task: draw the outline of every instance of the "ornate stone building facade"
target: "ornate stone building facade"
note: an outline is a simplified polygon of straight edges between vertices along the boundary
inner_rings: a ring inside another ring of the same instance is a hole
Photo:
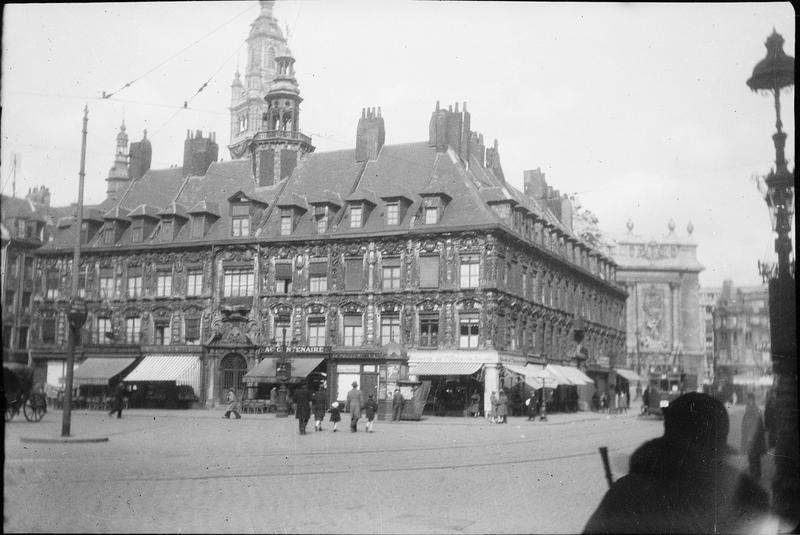
[[[626,326],[627,336],[626,353],[628,366],[647,378],[648,373],[661,373],[678,370],[691,375],[689,388],[696,388],[706,375],[705,342],[703,336],[703,317],[700,305],[699,273],[704,269],[696,257],[697,245],[692,236],[693,226],[689,222],[686,236],[679,236],[672,221],[668,225],[668,234],[660,236],[644,236],[633,232],[633,222],[629,220],[627,233],[617,237],[611,248],[611,254],[619,266],[618,280],[626,286],[628,294]]]
[[[361,110],[354,149],[318,153],[299,127],[300,99],[291,53],[285,46],[275,52],[275,82],[261,96],[266,106],[252,135],[235,144],[243,157],[225,162],[213,161],[214,135],[188,134],[183,168],[149,170],[134,178],[119,199],[111,196],[85,215],[80,281],[89,309],[82,354],[90,358],[116,352],[153,362],[187,363],[179,370],[163,367],[164,379],[191,386],[204,406],[220,404],[228,387],[243,388],[249,398],[266,398],[288,362],[293,378],[314,373],[327,379],[331,399],[343,399],[352,380],[386,404],[399,380],[438,366],[440,376],[472,375],[480,385],[485,404],[507,374],[504,365],[599,363],[597,358],[623,355],[625,291],[617,284],[615,261],[584,244],[572,231],[569,217],[557,218],[542,195],[521,193],[504,181],[497,145],[485,149],[482,136],[471,130],[467,106],[433,110],[426,141],[385,146],[385,125],[380,109]],[[39,362],[63,359],[67,335],[64,318],[71,266],[70,229],[65,223],[56,239],[39,250],[39,268],[45,275],[37,286],[34,354]],[[55,325],[55,338],[44,341],[45,325]],[[574,340],[576,329],[584,335],[580,353]],[[259,20],[271,12],[265,2]]]

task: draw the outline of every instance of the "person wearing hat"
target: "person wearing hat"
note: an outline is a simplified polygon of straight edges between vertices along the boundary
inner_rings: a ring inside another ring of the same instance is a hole
[[[338,424],[341,420],[340,414],[341,410],[338,401],[334,401],[331,406],[330,412],[331,416],[330,415],[330,420],[333,424],[333,432],[337,432]]]
[[[664,435],[643,444],[631,455],[629,473],[613,483],[584,528],[584,533],[757,533],[769,519],[768,494],[749,476],[727,463],[727,455],[735,451],[727,445],[729,422],[727,411],[722,403],[709,395],[694,392],[678,397],[664,412]]]
[[[299,434],[304,435],[306,434],[306,427],[311,415],[311,397],[309,392],[304,381],[294,392],[295,412],[295,416],[299,424]]]
[[[360,414],[364,404],[363,393],[358,388],[358,383],[354,381],[352,384],[353,389],[347,393],[345,410],[350,412],[351,420],[350,427],[352,432],[357,432],[357,422],[360,417]]]
[[[230,418],[230,414],[233,413],[237,419],[241,419],[240,410],[240,404],[237,396],[234,389],[230,388],[227,394],[227,398],[228,404],[227,409],[223,417],[226,418]]]
[[[322,431],[322,424],[328,403],[328,394],[324,383],[320,385],[318,390],[314,393],[312,403],[315,422],[315,431]]]

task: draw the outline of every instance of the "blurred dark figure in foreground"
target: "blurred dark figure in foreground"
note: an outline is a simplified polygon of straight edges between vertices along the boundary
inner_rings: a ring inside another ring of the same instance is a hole
[[[755,396],[752,392],[748,392],[746,396],[746,407],[742,423],[741,438],[741,452],[747,456],[749,465],[749,474],[756,480],[760,480],[761,476],[761,456],[767,452],[767,445],[765,435],[764,425],[761,413],[756,403]]]
[[[629,473],[613,484],[584,528],[584,533],[756,533],[762,531],[769,518],[768,494],[753,479],[726,463],[726,456],[732,452],[726,442],[729,429],[728,415],[722,403],[706,394],[690,393],[677,398],[664,413],[664,436],[644,443],[631,456]]]

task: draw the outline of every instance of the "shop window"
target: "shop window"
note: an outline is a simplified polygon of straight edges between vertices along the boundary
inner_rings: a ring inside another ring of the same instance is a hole
[[[421,316],[419,325],[420,327],[420,336],[419,345],[425,347],[434,347],[438,346],[439,319],[438,316]]]
[[[137,317],[130,317],[125,319],[126,335],[126,339],[127,343],[133,344],[137,344],[140,342],[141,330],[141,319]]]
[[[44,318],[42,325],[42,342],[45,344],[51,344],[55,343],[56,339],[55,335],[56,333],[56,322],[55,318]]]
[[[439,256],[424,256],[419,258],[420,272],[420,288],[439,288]]]
[[[308,320],[308,333],[307,338],[309,346],[325,346],[325,317],[310,317]]]
[[[461,316],[459,320],[459,330],[460,328],[459,345],[460,348],[478,348],[479,326],[479,318],[476,316]]]
[[[400,317],[396,314],[382,314],[381,319],[380,331],[381,337],[381,344],[384,345],[390,342],[400,342]]]
[[[202,269],[189,269],[187,273],[187,296],[198,296],[202,294],[203,278],[203,274]]]
[[[112,343],[113,332],[111,324],[111,319],[106,317],[102,317],[97,319],[97,344],[108,344]]]
[[[156,287],[156,297],[166,297],[171,296],[172,292],[172,274],[171,270],[161,270],[157,272]]]
[[[363,339],[363,330],[362,315],[346,315],[343,317],[344,331],[344,336],[343,345],[345,346],[352,347],[361,346]]]
[[[281,294],[289,294],[292,290],[292,263],[276,263],[275,268],[275,292]]]
[[[460,267],[460,288],[475,288],[479,286],[479,257],[476,255],[466,255],[461,258]]]
[[[251,296],[253,293],[254,277],[252,268],[225,268],[223,278],[223,297]]]
[[[200,317],[188,317],[184,319],[184,340],[186,344],[195,345],[199,344],[200,338]]]

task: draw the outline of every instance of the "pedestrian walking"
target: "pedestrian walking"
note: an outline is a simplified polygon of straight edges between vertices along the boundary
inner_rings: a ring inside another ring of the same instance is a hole
[[[650,395],[649,386],[644,389],[642,396],[642,403],[640,411],[640,414],[647,414],[648,410]]]
[[[358,388],[358,383],[354,381],[352,384],[352,389],[348,392],[346,400],[345,410],[350,412],[351,419],[350,428],[352,432],[357,432],[357,422],[360,417],[360,414],[364,404],[363,393]]]
[[[615,391],[612,398],[613,408],[612,413],[616,414],[620,412],[620,394],[619,390],[615,390]]]
[[[366,432],[372,433],[373,431],[374,418],[375,418],[378,407],[377,402],[373,398],[373,394],[369,394],[367,400],[364,404],[365,415],[367,419]]]
[[[394,394],[392,400],[392,410],[393,412],[392,421],[400,421],[402,413],[403,407],[405,401],[399,389],[395,389]]]
[[[121,418],[124,403],[124,399],[127,395],[127,391],[121,380],[115,387],[113,404],[109,414],[111,417],[116,411],[117,415],[117,418]]]
[[[496,391],[492,391],[490,398],[491,410],[490,416],[490,420],[493,424],[497,422],[497,416],[499,400]]]
[[[468,410],[468,414],[475,418],[479,417],[480,411],[480,394],[476,391],[470,396],[471,403]]]
[[[624,389],[620,394],[619,400],[619,404],[620,404],[619,408],[621,412],[627,414],[628,398],[627,394],[626,393]]]
[[[508,398],[505,392],[501,390],[498,400],[497,417],[497,423],[507,423],[508,403]]]
[[[537,400],[536,396],[535,391],[532,390],[529,396],[526,400],[525,403],[528,414],[528,421],[535,420],[536,414],[537,404]]]
[[[584,528],[584,533],[756,533],[762,531],[769,516],[768,494],[748,475],[742,473],[726,461],[729,421],[724,405],[709,395],[694,392],[678,397],[665,412],[663,436],[643,443],[631,456],[629,473],[613,483]]]
[[[606,413],[608,408],[608,397],[606,393],[607,392],[603,392],[600,397],[600,409],[601,413]]]
[[[232,412],[237,420],[241,418],[240,410],[241,412],[241,406],[237,396],[234,389],[230,388],[228,391],[226,398],[227,398],[228,404],[226,411],[223,417],[229,419]]]
[[[322,431],[322,424],[328,405],[328,393],[323,383],[313,397],[313,411],[315,422],[315,431]]]
[[[765,437],[764,426],[761,413],[755,401],[755,395],[751,392],[746,393],[746,404],[745,411],[742,423],[741,440],[741,451],[747,455],[750,476],[757,480],[761,478],[761,456],[767,452],[767,446]]]
[[[306,427],[311,415],[311,397],[304,381],[294,393],[295,411],[295,416],[299,424],[299,435],[306,435]]]
[[[600,408],[600,398],[599,394],[597,390],[595,390],[593,394],[591,399],[592,409],[594,412],[598,412]]]
[[[338,424],[341,420],[341,416],[340,414],[341,410],[338,401],[334,401],[331,406],[330,413],[331,415],[329,420],[333,423],[333,432],[337,432]]]
[[[277,387],[273,387],[270,391],[270,406],[276,410],[277,412],[278,398],[278,392]]]

